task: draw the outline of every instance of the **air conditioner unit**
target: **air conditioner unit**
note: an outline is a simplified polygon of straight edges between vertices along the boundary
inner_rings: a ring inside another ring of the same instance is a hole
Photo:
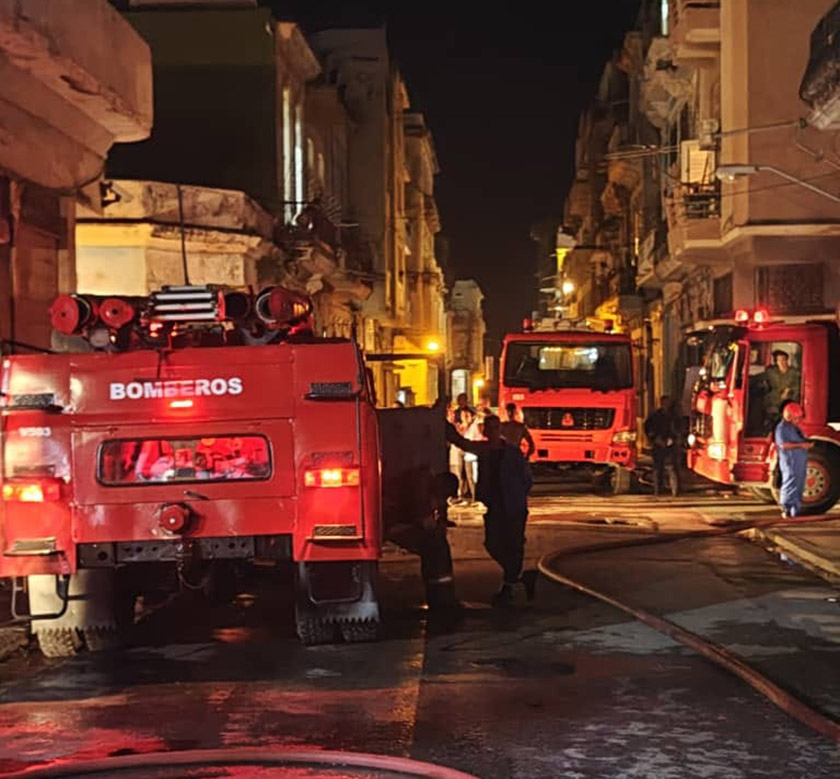
[[[720,129],[720,123],[718,119],[714,118],[704,119],[700,121],[699,136],[699,145],[702,150],[716,150],[718,147],[718,141],[717,134]]]

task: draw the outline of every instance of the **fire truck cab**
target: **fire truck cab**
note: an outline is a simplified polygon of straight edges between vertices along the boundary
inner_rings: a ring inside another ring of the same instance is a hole
[[[380,617],[372,579],[382,540],[379,433],[372,393],[359,348],[350,340],[313,338],[306,325],[311,309],[305,299],[277,286],[257,296],[208,288],[169,288],[141,300],[63,296],[52,308],[52,321],[64,343],[72,341],[77,353],[9,354],[0,363],[0,487],[0,576],[14,581],[13,616],[30,619],[44,654],[55,656],[108,645],[139,591],[162,568],[175,586],[198,587],[212,566],[229,561],[268,565],[293,563],[297,631],[303,643],[373,639]]]
[[[693,390],[688,466],[713,481],[747,487],[761,498],[772,502],[778,495],[777,455],[772,434],[781,416],[780,408],[786,400],[798,401],[804,408],[803,433],[817,443],[810,451],[803,503],[806,514],[826,513],[840,498],[840,369],[840,339],[837,322],[826,320],[773,320],[763,309],[755,312],[738,311],[733,322],[714,326],[701,374]]]
[[[534,329],[526,320],[524,332],[506,335],[501,356],[499,405],[502,415],[507,403],[515,403],[522,419],[531,431],[536,447],[534,462],[567,467],[585,467],[594,471],[606,471],[614,493],[629,491],[631,474],[636,464],[636,393],[634,382],[632,342],[628,335],[601,332],[569,325],[542,324]]]

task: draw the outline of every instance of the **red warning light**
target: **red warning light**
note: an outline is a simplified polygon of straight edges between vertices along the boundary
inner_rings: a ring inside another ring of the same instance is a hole
[[[530,316],[522,319],[522,330],[525,332],[531,332],[533,329],[533,322]]]
[[[770,320],[769,312],[765,309],[759,309],[755,311],[753,317],[753,321],[757,324],[763,324],[769,322]]]
[[[742,309],[740,309],[735,311],[735,321],[740,323],[744,323],[749,322],[749,311]]]

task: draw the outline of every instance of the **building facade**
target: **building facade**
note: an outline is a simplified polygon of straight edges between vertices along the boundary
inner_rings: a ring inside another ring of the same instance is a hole
[[[449,376],[449,388],[452,399],[465,392],[472,403],[477,404],[486,396],[485,383],[490,377],[485,375],[485,344],[486,328],[482,305],[484,296],[478,283],[471,279],[454,281],[448,303],[447,318],[448,343],[447,348],[447,368]]]
[[[44,348],[50,345],[49,305],[58,293],[75,289],[74,225],[76,197],[87,203],[97,202],[104,162],[113,144],[137,141],[148,136],[152,123],[152,85],[149,47],[105,0],[56,4],[45,0],[25,0],[0,4],[0,236],[0,339]],[[117,61],[110,55],[115,49],[121,52]]]
[[[674,395],[685,406],[699,355],[698,342],[710,320],[732,317],[736,309],[766,308],[777,316],[806,316],[831,312],[840,293],[840,269],[832,260],[840,239],[840,215],[835,202],[807,188],[809,181],[830,189],[839,167],[819,130],[800,120],[809,112],[799,97],[800,82],[808,64],[810,33],[833,3],[823,0],[791,4],[782,0],[651,0],[643,3],[637,27],[626,35],[622,49],[608,64],[596,99],[582,117],[577,145],[577,174],[568,196],[563,224],[578,246],[566,257],[568,278],[575,283],[574,301],[580,315],[612,320],[633,334],[639,356],[640,415],[648,413],[662,393]]]

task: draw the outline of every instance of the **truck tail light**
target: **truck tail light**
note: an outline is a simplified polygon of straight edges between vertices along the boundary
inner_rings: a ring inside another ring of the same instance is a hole
[[[360,485],[360,472],[359,468],[322,468],[306,470],[304,474],[304,483],[306,487],[322,487],[326,488],[341,487],[354,487]]]
[[[4,501],[15,502],[42,503],[58,501],[61,496],[60,486],[59,482],[50,480],[32,480],[30,481],[21,481],[7,482],[3,484],[2,495]]]
[[[635,442],[637,435],[635,431],[625,430],[627,431],[618,431],[614,434],[613,439],[613,443],[631,443]]]

